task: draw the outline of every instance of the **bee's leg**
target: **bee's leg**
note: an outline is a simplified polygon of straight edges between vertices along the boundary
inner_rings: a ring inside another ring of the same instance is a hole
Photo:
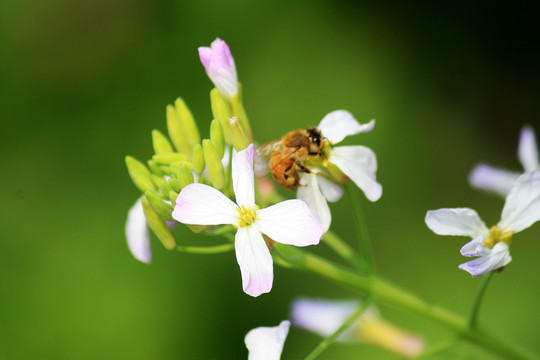
[[[300,162],[299,161],[295,161],[295,165],[303,172],[308,173],[312,173],[311,170],[310,170],[306,167]]]

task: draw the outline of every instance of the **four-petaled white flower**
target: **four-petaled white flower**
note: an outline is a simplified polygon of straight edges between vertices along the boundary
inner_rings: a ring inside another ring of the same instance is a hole
[[[289,331],[290,323],[289,321],[282,321],[279,326],[273,327],[259,327],[251,330],[245,337],[244,341],[249,353],[248,360],[279,360],[281,356],[284,344]]]
[[[459,250],[463,256],[470,257],[478,256],[478,258],[460,265],[459,268],[468,272],[474,277],[478,276],[507,265],[511,260],[509,246],[512,235],[527,228],[540,219],[540,170],[521,175],[515,181],[506,199],[500,222],[489,230],[474,210],[467,208],[441,209],[433,211],[428,211],[425,220],[428,227],[438,235],[452,235],[469,236],[473,239]]]
[[[494,192],[502,196],[506,196],[509,192],[514,182],[519,177],[520,173],[481,163],[476,166],[471,172],[469,176],[469,181],[472,186],[479,189]],[[535,171],[540,169],[539,156],[535,135],[532,127],[526,125],[522,129],[519,142],[518,151],[518,157],[522,165],[525,172]]]
[[[417,356],[424,349],[424,343],[422,339],[415,335],[405,332],[381,318],[376,307],[370,306],[336,339],[341,342],[360,342],[373,344],[407,357]],[[291,314],[293,325],[311,331],[323,337],[328,337],[338,330],[342,325],[360,306],[360,302],[356,300],[341,300],[337,301],[316,299],[301,298],[293,301]]]
[[[253,160],[253,143],[244,150],[233,154],[232,171],[232,177],[233,187],[236,199],[236,204],[218,190],[203,184],[191,184],[182,189],[178,197],[172,215],[174,219],[184,224],[203,225],[216,225],[231,224],[238,228],[235,237],[235,248],[237,261],[241,271],[243,288],[246,293],[252,296],[258,296],[271,290],[273,279],[273,264],[272,257],[262,234],[266,235],[271,240],[288,245],[301,246],[313,245],[318,243],[323,233],[322,225],[311,213],[304,201],[294,199],[281,202],[261,210],[255,203]]]
[[[382,187],[376,180],[377,161],[374,152],[365,146],[343,146],[335,147],[331,146],[326,150],[327,162],[336,166],[361,189],[370,201],[376,201],[382,196]],[[312,173],[300,173],[300,186],[297,192],[297,197],[305,201],[315,216],[323,225],[326,232],[331,222],[331,216],[327,201],[334,202],[341,198],[343,191],[340,186],[322,176],[318,169],[311,169]],[[375,119],[366,124],[361,124],[346,110],[337,110],[328,114],[323,118],[318,127],[323,137],[333,145],[338,143],[348,136],[372,131],[374,127]]]
[[[143,209],[141,198],[140,197],[129,210],[125,228],[125,230],[128,247],[134,257],[138,260],[144,263],[151,263],[152,259],[152,254],[150,246],[150,237],[146,219]]]
[[[199,56],[207,74],[216,87],[223,96],[230,101],[237,92],[238,94],[238,84],[237,73],[234,60],[228,46],[225,41],[218,38],[212,42],[211,47],[199,47]]]

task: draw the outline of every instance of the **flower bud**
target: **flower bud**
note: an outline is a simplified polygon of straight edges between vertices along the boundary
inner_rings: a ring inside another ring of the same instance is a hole
[[[231,145],[231,138],[229,126],[228,121],[231,116],[229,108],[225,101],[217,89],[213,89],[210,93],[212,113],[214,118],[220,122],[222,128],[225,141],[228,145]]]
[[[174,106],[168,105],[166,109],[167,127],[170,138],[174,146],[178,152],[186,155],[191,156],[191,148],[188,144],[183,132],[181,124]]]
[[[153,130],[152,133],[152,137],[154,152],[157,154],[161,154],[172,153],[173,151],[172,147],[170,143],[167,139],[161,132],[157,130]]]
[[[192,149],[193,153],[193,165],[194,169],[193,170],[199,175],[204,171],[205,165],[205,159],[203,149],[201,145],[202,144],[195,144]]]
[[[212,42],[211,47],[199,47],[199,56],[207,74],[216,87],[225,98],[229,101],[231,101],[233,97],[238,91],[238,83],[237,74],[233,57],[227,44],[222,40],[218,38]]]
[[[177,196],[178,198],[179,193],[175,191],[171,191],[169,194],[169,199],[173,205],[174,204],[176,203]]]
[[[168,165],[173,163],[180,162],[187,160],[187,159],[186,155],[174,152],[170,152],[172,153],[168,153],[156,154],[152,156],[152,160],[159,164],[164,164]]]
[[[223,190],[225,183],[225,176],[223,166],[217,152],[209,139],[204,139],[202,143],[203,147],[204,157],[208,171],[213,187],[219,190]]]
[[[186,105],[182,98],[176,98],[175,105],[178,118],[179,119],[182,131],[189,145],[193,145],[200,142],[200,137],[198,129],[192,114],[188,107]]]
[[[233,113],[239,121],[243,128],[246,132],[250,139],[252,138],[252,134],[250,124],[245,111],[241,95],[241,85],[239,88],[239,92],[233,96],[232,103],[232,107]]]
[[[134,158],[130,156],[126,156],[125,160],[129,175],[136,186],[143,192],[150,190],[154,190],[155,187],[151,180],[151,174],[144,164],[140,162]]]
[[[157,162],[153,160],[148,160],[148,166],[153,174],[160,176],[166,175],[164,174],[166,173],[162,170]]]
[[[222,158],[224,153],[225,143],[225,141],[223,135],[223,131],[220,123],[219,120],[213,119],[210,125],[210,139],[220,158]]]
[[[186,162],[181,164],[180,164],[179,168],[178,177],[178,181],[181,187],[182,188],[183,188],[188,185],[194,183],[194,179],[192,171],[193,171],[192,167]]]
[[[155,212],[147,199],[143,197],[142,201],[144,213],[150,228],[162,243],[165,248],[169,250],[174,249],[176,245],[175,240],[166,222]]]
[[[241,151],[248,147],[252,143],[249,137],[243,129],[240,124],[236,119],[237,118],[232,117],[229,121],[231,136],[233,145],[236,151]]]
[[[169,184],[175,192],[180,192],[182,188],[180,181],[176,178],[172,177],[168,179],[168,182]]]
[[[149,190],[145,192],[145,196],[155,213],[159,215],[160,218],[164,220],[168,220],[171,218],[172,208],[169,204],[165,203],[161,197],[153,190]]]

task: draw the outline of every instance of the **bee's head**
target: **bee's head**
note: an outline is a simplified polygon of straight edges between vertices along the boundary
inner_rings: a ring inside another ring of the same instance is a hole
[[[323,140],[321,132],[316,128],[312,127],[307,129],[307,130],[309,137],[309,142],[310,152],[314,152],[319,153],[320,151]]]

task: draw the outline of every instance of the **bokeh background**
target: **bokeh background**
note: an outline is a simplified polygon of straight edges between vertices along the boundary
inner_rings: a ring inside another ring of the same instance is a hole
[[[481,159],[519,171],[516,153],[519,130],[524,123],[539,125],[540,63],[534,12],[516,5],[481,2],[422,3],[331,1],[220,1],[80,0],[0,1],[1,206],[0,249],[0,359],[244,359],[247,355],[242,338],[252,327],[276,325],[288,316],[290,303],[297,296],[348,298],[355,295],[327,281],[276,267],[273,292],[255,299],[244,294],[234,254],[202,256],[165,251],[153,238],[154,263],[148,266],[134,260],[125,245],[124,226],[127,211],[139,195],[126,173],[123,156],[129,154],[146,161],[152,154],[150,131],[155,128],[165,131],[165,106],[182,95],[198,119],[202,135],[208,137],[210,84],[198,59],[197,48],[220,36],[230,44],[244,88],[245,103],[258,142],[274,141],[290,129],[316,125],[327,112],[348,108],[362,123],[377,118],[375,131],[348,139],[349,144],[366,144],[376,152],[379,163],[378,179],[384,186],[384,196],[375,204],[362,199],[380,273],[428,299],[466,315],[480,281],[456,268],[464,260],[457,251],[466,239],[435,236],[422,222],[427,209],[464,206],[476,208],[488,224],[497,222],[504,200],[469,188],[466,173]],[[479,320],[494,333],[540,354],[539,272],[540,228],[540,224],[516,236],[512,248],[513,262],[492,280]],[[432,345],[450,333],[430,321],[383,306],[381,313],[404,328],[423,334]],[[396,355],[368,346],[332,346],[320,359],[397,359]],[[317,336],[292,328],[282,358],[299,359],[320,341]],[[354,229],[347,200],[333,204],[333,229],[354,244]],[[472,345],[464,343],[434,358],[498,359]],[[176,233],[181,241],[205,241],[179,226]]]

